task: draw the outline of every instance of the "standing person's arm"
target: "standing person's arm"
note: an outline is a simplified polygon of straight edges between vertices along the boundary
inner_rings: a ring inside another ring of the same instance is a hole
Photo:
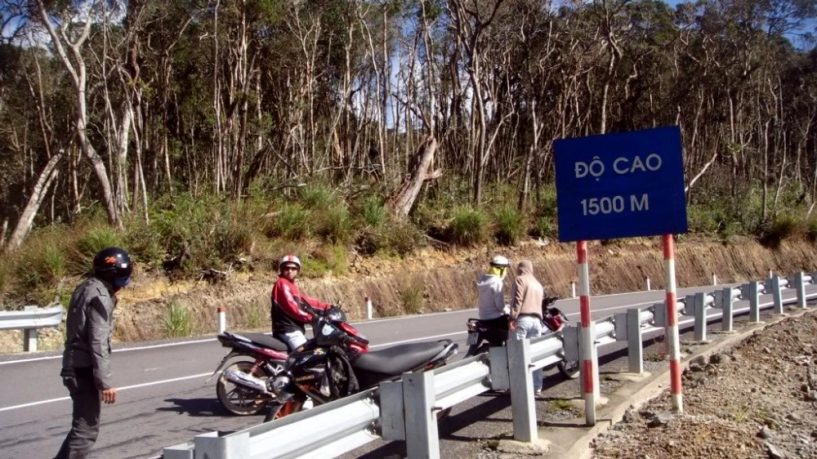
[[[502,279],[497,277],[496,281],[492,286],[492,290],[494,307],[502,314],[506,313],[505,312],[505,305],[503,289],[503,283]]]
[[[105,297],[95,296],[89,300],[87,311],[88,337],[92,360],[94,377],[97,386],[100,390],[103,403],[115,403],[116,395],[116,390],[113,386],[110,364],[110,352],[109,343],[111,331],[111,316],[113,312],[112,299]]]
[[[510,317],[509,326],[510,330],[514,330],[516,327],[516,321],[519,315],[522,306],[526,291],[526,285],[521,277],[516,277],[512,290],[511,295]]]

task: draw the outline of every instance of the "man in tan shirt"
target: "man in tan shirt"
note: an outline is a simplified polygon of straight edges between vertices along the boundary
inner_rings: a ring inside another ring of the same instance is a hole
[[[544,289],[540,282],[534,277],[532,261],[527,260],[521,260],[517,267],[517,275],[511,291],[510,320],[510,327],[509,340],[521,340],[527,338],[533,338],[541,336],[543,330],[542,303],[544,296]],[[541,370],[534,370],[533,375],[533,387],[537,395],[541,394],[543,376]]]

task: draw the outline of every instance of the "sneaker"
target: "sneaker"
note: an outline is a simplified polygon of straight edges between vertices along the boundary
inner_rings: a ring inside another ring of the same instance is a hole
[[[535,389],[535,396],[538,397],[542,395],[543,391],[542,389]]]

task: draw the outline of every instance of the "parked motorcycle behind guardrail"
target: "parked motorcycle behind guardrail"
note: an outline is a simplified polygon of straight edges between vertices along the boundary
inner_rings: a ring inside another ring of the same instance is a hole
[[[288,355],[288,347],[282,341],[261,333],[233,333],[225,331],[217,336],[223,346],[231,349],[218,365],[212,376],[207,381],[219,373],[216,388],[217,397],[222,406],[231,413],[237,415],[253,415],[262,411],[275,397],[267,388],[269,379],[281,373],[284,369]]]
[[[265,422],[280,418],[307,408],[309,404],[320,405],[374,387],[385,381],[399,379],[403,373],[430,370],[443,366],[456,354],[458,345],[447,339],[430,342],[400,344],[377,350],[369,350],[369,341],[346,321],[346,315],[339,307],[335,306],[324,311],[313,310],[313,338],[290,354],[283,371],[271,378],[269,387],[274,395]],[[450,410],[445,410],[437,416],[444,417]]]
[[[505,346],[509,333],[508,328],[498,328],[476,318],[470,318],[467,323],[468,333],[467,345],[469,346],[466,357],[476,355],[487,351],[490,347]],[[543,322],[548,330],[545,334],[560,333],[569,319],[558,308],[550,306],[560,298],[556,297],[545,297],[542,302]],[[564,377],[570,379],[578,378],[580,367],[578,361],[566,361],[562,350],[563,360],[542,369],[547,371],[555,366]]]

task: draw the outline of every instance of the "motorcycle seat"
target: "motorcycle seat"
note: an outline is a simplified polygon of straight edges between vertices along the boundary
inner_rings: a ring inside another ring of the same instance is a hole
[[[371,372],[396,376],[421,366],[430,361],[453,342],[450,340],[439,340],[441,341],[402,344],[361,354],[352,365],[359,369]]]
[[[261,333],[241,333],[237,335],[246,338],[255,344],[273,350],[285,352],[290,352],[286,344],[280,340],[271,336]]]

